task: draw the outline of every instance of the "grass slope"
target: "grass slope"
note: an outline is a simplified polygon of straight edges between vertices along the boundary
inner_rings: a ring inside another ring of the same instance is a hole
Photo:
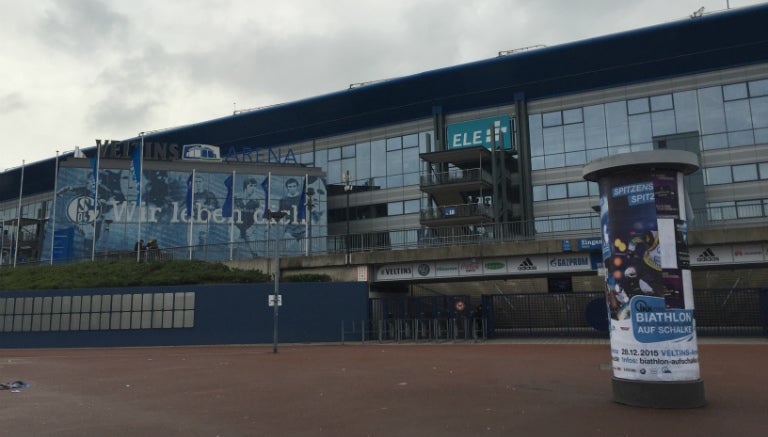
[[[242,270],[232,269],[223,264],[198,261],[179,260],[156,262],[146,262],[138,263],[132,260],[106,261],[88,262],[66,265],[8,268],[0,269],[0,290],[7,291],[24,290],[142,286],[228,283],[255,283],[272,281],[271,276],[257,270]]]

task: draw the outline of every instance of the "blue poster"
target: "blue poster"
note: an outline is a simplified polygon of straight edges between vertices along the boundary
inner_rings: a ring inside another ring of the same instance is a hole
[[[228,259],[232,245],[238,252],[237,257],[269,257],[268,244],[275,238],[274,228],[264,214],[267,207],[267,192],[262,188],[271,185],[270,199],[287,213],[280,226],[286,254],[301,255],[306,247],[305,229],[312,225],[314,238],[327,235],[327,203],[325,178],[305,175],[287,176],[272,176],[270,185],[267,174],[232,173],[223,167],[221,173],[195,171],[194,184],[190,171],[144,170],[141,175],[141,206],[137,203],[139,192],[132,170],[108,168],[109,160],[101,161],[96,209],[92,188],[92,168],[61,168],[58,174],[55,216],[47,225],[45,247],[50,247],[54,232],[51,226],[56,225],[55,258],[90,258],[94,248],[97,255],[133,250],[138,238],[147,242],[154,237],[161,248],[205,247],[205,260]],[[301,210],[306,207],[305,179],[314,190],[312,215]],[[195,258],[202,258],[202,253],[192,253]]]

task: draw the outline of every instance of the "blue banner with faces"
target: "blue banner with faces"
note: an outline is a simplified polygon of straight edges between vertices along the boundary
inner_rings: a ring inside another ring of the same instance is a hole
[[[53,247],[54,258],[89,258],[94,250],[97,254],[132,250],[138,239],[148,241],[153,237],[162,248],[197,246],[206,247],[208,259],[229,259],[229,247],[224,243],[238,243],[238,250],[248,252],[236,254],[238,258],[270,256],[267,241],[274,238],[274,231],[264,213],[267,209],[285,211],[287,216],[281,221],[280,229],[286,250],[297,255],[301,253],[310,219],[314,237],[326,236],[327,229],[327,194],[325,178],[304,175],[286,176],[224,172],[220,173],[195,172],[193,184],[191,171],[147,170],[142,171],[140,193],[130,169],[99,168],[99,183],[97,195],[93,194],[93,170],[89,168],[61,168],[58,175],[55,211],[55,219],[48,222],[44,247]],[[302,192],[312,187],[314,195],[311,214],[306,213],[306,195]],[[218,256],[209,252],[220,249],[223,253]],[[141,194],[141,209],[136,203]]]

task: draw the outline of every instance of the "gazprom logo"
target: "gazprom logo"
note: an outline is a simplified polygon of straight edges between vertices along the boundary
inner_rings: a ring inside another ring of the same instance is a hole
[[[494,146],[508,149],[512,149],[512,135],[511,118],[508,116],[500,116],[452,124],[447,126],[448,140],[448,149],[460,148],[478,146],[482,146],[490,149]]]

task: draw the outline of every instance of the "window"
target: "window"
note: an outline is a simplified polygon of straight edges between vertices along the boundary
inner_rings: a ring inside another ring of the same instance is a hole
[[[386,139],[386,150],[389,151],[393,151],[397,150],[402,149],[402,138],[400,137],[395,137],[391,138]]]
[[[332,149],[328,149],[328,160],[331,161],[340,160],[341,158],[341,148],[330,148]]]
[[[711,87],[698,90],[698,98],[700,111],[701,129],[703,134],[720,133],[726,131],[725,122],[725,117],[721,87]]]
[[[562,125],[562,115],[560,111],[555,111],[557,112],[543,113],[542,116],[543,127],[549,127]]]
[[[544,152],[542,132],[543,132],[542,119],[541,114],[529,115],[530,146],[531,148],[531,156],[535,157],[539,156],[543,156]]]
[[[588,196],[588,185],[586,181],[578,182],[568,183],[568,197],[584,197]]]
[[[545,156],[545,168],[559,168],[565,166],[564,154],[556,154],[550,155]]]
[[[589,195],[592,196],[598,196],[599,194],[599,186],[597,182],[588,182],[589,190]]]
[[[585,107],[583,111],[584,117],[584,129],[587,149],[595,149],[607,147],[606,128],[606,122],[603,105],[594,105],[596,106]]]
[[[576,152],[570,152],[565,154],[565,166],[570,166],[581,165],[586,164],[587,160],[586,159],[586,151],[578,151]]]
[[[713,185],[724,184],[733,182],[731,172],[730,166],[723,166],[719,167],[712,167],[704,169],[705,182],[708,185]]]
[[[313,153],[312,152],[308,152],[306,153],[302,153],[297,157],[300,163],[312,166],[314,163],[313,157]]]
[[[419,132],[419,149],[420,153],[425,153],[430,152],[435,150],[432,144],[432,140],[434,137],[433,131],[429,131],[425,132]]]
[[[649,112],[649,103],[648,98],[643,98],[639,99],[627,100],[627,113],[630,115],[645,113]]]
[[[369,179],[371,175],[371,151],[369,142],[365,142],[356,144],[356,167],[355,174],[358,180],[364,181]]]
[[[651,110],[652,112],[660,111],[669,110],[673,109],[673,102],[671,94],[662,95],[656,96],[650,98]]]
[[[626,103],[622,101],[605,104],[605,112],[608,146],[612,147],[629,144],[629,141],[627,110]]]
[[[758,164],[759,170],[759,178],[762,179],[768,179],[768,163],[764,162]]]
[[[740,201],[736,203],[737,214],[739,218],[746,218],[759,217],[763,216],[763,208],[761,200],[750,200],[746,201]]]
[[[420,213],[420,202],[417,198],[416,200],[407,200],[403,202],[404,206],[404,214]]]
[[[555,199],[567,198],[567,188],[566,184],[554,184],[552,185],[547,185],[547,198],[551,200]]]
[[[678,132],[694,132],[699,131],[699,116],[697,96],[696,91],[686,91],[684,92],[674,93],[673,98],[674,103],[675,121]]]
[[[749,82],[748,86],[749,88],[749,92],[750,96],[754,97],[759,96],[768,95],[768,79],[764,79],[766,80],[761,80]]]
[[[736,84],[727,85],[723,86],[723,99],[726,101],[741,99],[744,99],[748,97],[747,87],[745,83],[740,83]]]
[[[371,141],[371,165],[370,172],[372,177],[386,176],[387,169],[385,164],[386,162],[386,149],[384,140]]]
[[[418,134],[409,134],[411,135],[406,135],[402,137],[402,147],[405,148],[416,147],[419,145],[419,141]]]
[[[387,204],[387,215],[389,216],[402,215],[404,211],[404,209],[403,202],[391,202]]]
[[[756,164],[746,164],[744,165],[736,165],[732,167],[733,179],[734,182],[740,182],[758,180],[757,168]]]
[[[561,126],[544,128],[543,132],[544,148],[544,153],[548,155],[558,153],[564,153],[564,144],[563,127]]]
[[[582,151],[585,149],[584,126],[582,123],[578,123],[565,126],[563,131],[564,135],[565,151]]]
[[[342,149],[341,154],[342,158],[353,158],[357,155],[355,155],[356,145],[352,144],[352,145],[343,146]]]
[[[563,117],[563,124],[581,123],[583,120],[581,107],[576,109],[574,109],[563,111],[562,115]]]
[[[650,113],[645,113],[643,114],[629,116],[630,140],[631,143],[637,143],[650,142],[652,138],[651,122]]]
[[[736,213],[735,202],[720,202],[716,203],[711,203],[707,205],[708,216],[709,220],[713,221],[735,219],[736,217]]]
[[[669,110],[659,111],[651,113],[651,120],[653,136],[670,135],[677,133],[675,122],[675,115],[673,111]]]

